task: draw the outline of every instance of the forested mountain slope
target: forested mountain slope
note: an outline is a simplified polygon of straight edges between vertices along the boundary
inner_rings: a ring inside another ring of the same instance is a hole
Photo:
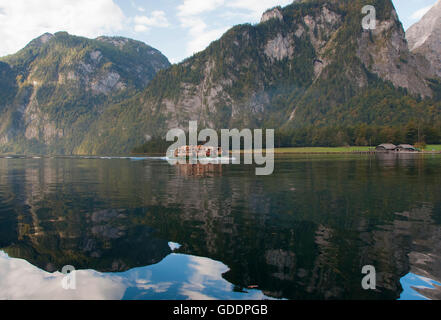
[[[414,142],[421,140],[441,142],[441,82],[429,56],[411,53],[402,25],[390,0],[301,0],[283,8],[274,8],[264,13],[261,23],[240,25],[232,28],[205,50],[172,67],[158,51],[140,43],[121,38],[102,38],[91,40],[60,34],[43,36],[15,55],[2,59],[6,64],[0,64],[0,73],[7,75],[1,82],[0,97],[3,112],[0,125],[0,141],[2,150],[84,154],[124,154],[151,139],[164,140],[167,130],[177,127],[187,128],[189,120],[197,120],[200,128],[277,128],[277,145],[324,145],[369,144],[381,141]],[[364,16],[362,9],[366,4],[376,7],[377,23],[376,30],[364,30],[361,23]]]
[[[120,37],[101,37],[94,40],[73,36],[66,33],[45,34],[34,40],[18,53],[0,59],[0,152],[27,152],[69,154],[74,153],[88,131],[91,124],[98,120],[108,106],[117,103],[134,95],[146,87],[159,70],[171,66],[167,59],[158,51],[140,42]]]
[[[329,136],[341,136],[337,144],[355,143],[356,136],[349,131],[361,126],[403,126],[416,119],[424,119],[431,122],[440,120],[439,105],[434,99],[439,96],[439,85],[428,61],[423,57],[414,55],[409,51],[402,26],[390,0],[363,1],[359,0],[312,0],[296,2],[284,8],[275,8],[265,13],[259,25],[240,25],[233,28],[203,51],[181,63],[159,73],[143,93],[134,98],[110,108],[96,124],[82,146],[81,152],[104,152],[108,150],[104,140],[92,138],[101,135],[117,143],[111,151],[129,151],[132,144],[126,145],[126,141],[142,142],[146,136],[163,138],[168,129],[176,127],[187,128],[189,120],[197,120],[200,127],[221,128],[275,128],[279,130],[279,136],[289,144],[300,134],[299,143],[326,145]],[[362,7],[368,3],[377,8],[377,28],[371,31],[362,29]],[[369,138],[362,136],[358,142],[367,143]],[[325,131],[332,126],[331,132]]]

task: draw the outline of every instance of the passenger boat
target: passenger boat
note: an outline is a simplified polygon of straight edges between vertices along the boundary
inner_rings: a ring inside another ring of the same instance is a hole
[[[184,146],[177,149],[173,151],[173,154],[175,158],[215,158],[222,157],[223,153],[222,148],[218,147],[214,147],[199,145],[197,146]]]

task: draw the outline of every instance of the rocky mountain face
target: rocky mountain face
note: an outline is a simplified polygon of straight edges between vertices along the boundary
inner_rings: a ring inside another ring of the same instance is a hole
[[[17,53],[0,59],[0,148],[2,152],[27,152],[72,154],[82,140],[90,125],[99,118],[107,106],[132,96],[146,87],[159,70],[169,67],[170,63],[160,52],[140,42],[124,38],[101,37],[94,40],[72,36],[66,33],[45,34],[29,43],[26,47]]]
[[[420,55],[424,57],[430,62],[433,69],[436,73],[438,77],[441,77],[441,0],[439,0],[419,22],[410,27],[407,31],[406,36],[409,44],[409,48],[412,52]]]
[[[420,112],[413,106],[421,98],[429,99],[434,95],[430,80],[435,77],[427,60],[414,55],[408,49],[404,32],[391,0],[378,0],[372,3],[377,9],[377,29],[369,31],[362,29],[362,7],[368,3],[361,0],[311,0],[295,2],[284,8],[275,8],[265,12],[259,25],[237,25],[206,49],[181,63],[159,73],[142,94],[129,101],[108,109],[101,122],[96,123],[82,147],[81,152],[103,152],[104,140],[95,139],[91,144],[92,137],[104,136],[120,142],[121,132],[125,140],[142,143],[146,136],[163,136],[168,129],[177,127],[188,128],[188,120],[196,120],[201,127],[217,128],[295,128],[357,123],[378,124],[402,123]],[[116,143],[111,151],[115,152],[125,148],[122,143]],[[128,123],[134,124],[131,129],[127,128]]]
[[[178,127],[187,128],[190,120],[197,120],[200,127],[220,128],[273,128],[287,130],[366,124],[384,126],[405,124],[410,120],[424,118],[440,120],[439,105],[434,102],[441,97],[441,83],[427,58],[409,51],[404,31],[391,0],[299,0],[284,8],[279,7],[268,10],[257,25],[244,24],[232,28],[205,50],[168,69],[168,61],[153,49],[123,38],[99,38],[95,40],[86,40],[61,34],[55,36],[45,35],[14,56],[1,59],[8,65],[0,65],[0,72],[13,75],[16,80],[0,84],[16,88],[11,102],[4,103],[0,137],[3,150],[12,141],[26,151],[31,150],[83,154],[125,154],[152,137],[163,138],[168,129]],[[377,29],[365,31],[362,26],[362,8],[367,4],[376,6]]]

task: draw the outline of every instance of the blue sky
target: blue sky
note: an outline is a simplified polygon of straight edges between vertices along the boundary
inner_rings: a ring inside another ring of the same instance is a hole
[[[292,0],[120,0],[0,0],[0,37],[3,43],[0,49],[0,56],[16,52],[34,38],[45,32],[67,31],[72,34],[94,38],[100,35],[121,35],[142,41],[160,50],[173,62],[178,62],[198,51],[202,50],[212,41],[218,38],[227,30],[234,25],[248,22],[257,23],[265,9],[278,5],[288,5]],[[393,0],[405,29],[420,19],[423,15],[437,0]]]
[[[170,26],[166,28],[153,28],[144,32],[134,32],[130,29],[125,35],[145,42],[162,51],[173,62],[177,62],[206,46],[209,40],[192,33],[190,26],[184,27],[182,23],[182,12],[184,9],[183,5],[186,1],[174,0],[157,1],[141,0],[117,0],[117,2],[128,15],[142,15],[147,16],[154,11],[163,11],[169,22]],[[205,11],[190,16],[190,10],[188,10],[188,15],[196,25],[197,19],[201,19],[206,26],[204,30],[212,36],[208,38],[216,38],[229,28],[235,25],[248,22],[255,23],[259,21],[262,13],[267,8],[277,5],[286,5],[293,1],[282,1],[265,1],[268,6],[262,5],[254,10],[245,9],[254,5],[247,6],[254,1],[243,1],[245,6],[231,7],[228,6],[228,1],[218,1],[216,7],[216,1],[212,1],[213,6]],[[403,25],[406,29],[419,20],[423,15],[437,0],[393,0]],[[197,1],[187,1],[189,4],[208,1],[207,0]],[[242,1],[231,1],[237,3]],[[139,10],[145,10],[141,13]]]

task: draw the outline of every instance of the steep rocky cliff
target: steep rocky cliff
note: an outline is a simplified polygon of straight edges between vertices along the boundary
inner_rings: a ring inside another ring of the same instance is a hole
[[[409,49],[414,53],[424,56],[430,62],[433,69],[440,78],[441,76],[441,0],[439,0],[419,22],[410,27],[406,34],[409,45]]]
[[[107,106],[132,96],[144,88],[160,70],[169,67],[169,62],[160,52],[140,42],[124,38],[101,37],[94,40],[72,36],[66,33],[45,34],[29,43],[24,49],[13,55],[2,58],[0,62],[0,133],[1,151],[51,153],[73,153],[76,147],[82,140],[90,124],[97,120]]]
[[[264,13],[260,24],[236,26],[202,52],[158,74],[142,94],[109,109],[103,117],[104,121],[98,122],[80,148],[81,152],[102,152],[106,150],[103,140],[91,138],[102,135],[116,141],[130,141],[142,143],[146,136],[163,136],[169,128],[179,127],[186,128],[189,120],[197,120],[201,127],[222,128],[244,127],[298,128],[308,126],[363,123],[372,124],[400,124],[421,113],[413,106],[421,98],[429,99],[434,95],[429,80],[435,76],[425,58],[415,56],[408,50],[404,31],[390,0],[379,0],[371,2],[377,9],[377,29],[370,31],[363,30],[361,23],[363,17],[362,10],[367,1],[331,0],[296,1],[285,8],[274,8]],[[114,144],[113,152],[124,149],[127,144]],[[385,97],[395,97],[385,103],[390,107],[383,108]],[[127,123],[134,124],[131,128],[127,128]]]
[[[39,150],[86,154],[125,154],[152,137],[163,138],[168,129],[178,127],[187,128],[190,120],[197,120],[200,127],[220,128],[272,128],[288,130],[334,126],[350,126],[363,124],[377,126],[402,126],[412,120],[440,121],[441,83],[427,58],[409,51],[404,31],[391,0],[299,0],[288,6],[273,8],[263,14],[261,23],[255,25],[247,24],[234,27],[203,51],[178,64],[161,71],[153,78],[154,72],[169,65],[162,56],[157,64],[148,59],[151,48],[135,50],[136,43],[122,38],[101,38],[92,41],[88,50],[78,50],[72,57],[56,50],[60,41],[72,44],[80,40],[62,34],[52,37],[47,35],[33,42],[22,53],[3,59],[17,75],[17,92],[12,113],[3,116],[0,138],[4,149],[8,141],[19,141],[14,145],[25,146],[24,150]],[[362,8],[369,4],[376,8],[376,30],[362,29]],[[0,66],[0,72],[10,72],[8,68]],[[66,88],[65,83],[74,83]]]

